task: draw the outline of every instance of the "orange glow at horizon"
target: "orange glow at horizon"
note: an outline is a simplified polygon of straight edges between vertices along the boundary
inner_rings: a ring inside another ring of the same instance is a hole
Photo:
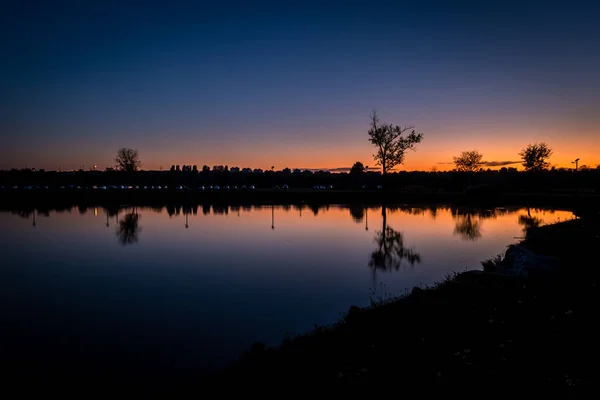
[[[54,152],[50,146],[33,149],[19,146],[2,158],[0,169],[21,168],[34,168],[50,170],[96,169],[101,170],[113,166],[116,149],[120,147],[130,147],[139,150],[143,170],[167,170],[173,165],[197,165],[199,169],[203,166],[226,165],[230,167],[270,169],[281,170],[285,168],[322,169],[350,168],[354,162],[360,161],[371,170],[378,170],[373,157],[376,148],[368,142],[364,129],[352,127],[351,133],[345,136],[341,133],[333,133],[316,139],[308,137],[303,141],[304,132],[292,132],[296,136],[276,142],[267,139],[255,142],[238,142],[215,138],[208,143],[202,143],[202,139],[185,143],[178,141],[141,141],[125,140],[121,143],[85,143],[84,139],[76,143],[59,143],[59,148]],[[553,130],[546,131],[543,126],[533,131],[512,131],[506,136],[494,131],[484,136],[471,129],[464,132],[454,129],[444,133],[441,129],[422,129],[425,133],[423,141],[416,146],[416,151],[407,151],[404,164],[398,166],[395,170],[411,170],[429,171],[434,168],[439,171],[454,169],[453,157],[465,150],[478,150],[488,162],[515,162],[504,166],[522,169],[519,152],[530,143],[546,142],[554,152],[548,162],[557,168],[573,168],[573,159],[580,158],[579,166],[594,168],[600,164],[600,135],[595,134],[594,128],[580,129],[576,138],[562,135],[563,126],[558,126]],[[484,164],[483,168],[500,169],[503,165],[489,166]]]

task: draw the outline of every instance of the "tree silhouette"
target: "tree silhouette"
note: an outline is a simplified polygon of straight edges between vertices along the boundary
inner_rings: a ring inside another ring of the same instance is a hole
[[[365,167],[364,166],[360,161],[356,161],[351,168],[350,173],[351,174],[360,174],[364,172],[365,171]]]
[[[122,171],[131,172],[137,171],[141,165],[141,160],[140,162],[138,151],[133,149],[126,148],[122,148],[117,151],[117,155],[115,159],[117,169]]]
[[[126,245],[134,244],[138,242],[139,238],[139,233],[141,230],[139,226],[139,221],[141,217],[135,210],[125,215],[124,219],[119,221],[119,225],[117,229],[117,235],[121,244],[125,246]]]
[[[527,171],[539,171],[544,170],[548,168],[550,164],[546,160],[551,156],[553,152],[546,143],[542,142],[540,143],[530,144],[518,154],[524,159],[522,164]]]
[[[402,233],[395,230],[387,225],[387,211],[385,205],[382,208],[382,230],[375,233],[374,241],[377,245],[376,249],[371,254],[368,266],[372,268],[374,275],[377,269],[387,271],[398,270],[405,259],[410,265],[421,262],[421,256],[412,249],[405,248]]]
[[[482,236],[481,231],[481,222],[475,219],[473,215],[469,213],[464,215],[456,215],[456,222],[454,230],[454,235],[459,235],[464,240],[472,241],[476,241]]]
[[[454,162],[456,169],[460,172],[474,172],[481,168],[483,155],[476,150],[470,151],[463,151],[458,157],[454,157]]]
[[[414,146],[422,140],[423,134],[415,132],[413,124],[402,127],[391,124],[379,124],[379,119],[375,110],[371,115],[371,125],[368,132],[370,142],[377,147],[377,152],[374,156],[375,162],[382,167],[382,171],[384,175],[396,166],[403,163],[406,150],[410,149],[414,150]],[[402,137],[402,133],[412,130],[406,137]]]

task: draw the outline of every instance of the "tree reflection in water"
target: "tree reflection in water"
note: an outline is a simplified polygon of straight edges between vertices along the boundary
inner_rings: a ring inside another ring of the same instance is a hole
[[[125,214],[124,219],[120,220],[117,229],[117,235],[121,244],[125,246],[137,243],[139,239],[139,234],[141,230],[139,226],[139,221],[142,217],[134,210],[130,213]]]
[[[455,215],[456,221],[454,230],[454,234],[460,236],[464,240],[472,241],[476,241],[482,236],[481,231],[481,223],[474,215],[470,214],[466,214],[462,215]]]
[[[357,223],[361,223],[363,220],[365,216],[365,208],[366,207],[362,206],[351,205],[349,208],[350,214],[353,220]]]
[[[391,271],[399,269],[405,259],[411,265],[421,262],[421,256],[412,249],[405,248],[402,233],[395,230],[387,225],[387,211],[385,205],[382,208],[382,230],[375,233],[374,241],[378,246],[371,254],[368,266],[372,268],[374,275],[377,270]]]
[[[530,210],[528,207],[528,215],[520,215],[518,218],[518,224],[523,227],[523,232],[526,238],[528,237],[533,229],[538,228],[542,224],[542,220],[539,218],[531,216]]]

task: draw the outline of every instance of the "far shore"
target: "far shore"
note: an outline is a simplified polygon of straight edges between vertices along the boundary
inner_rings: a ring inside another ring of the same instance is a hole
[[[386,204],[448,203],[478,206],[499,206],[514,205],[534,207],[597,208],[600,203],[600,194],[581,192],[555,193],[533,193],[521,192],[517,193],[479,192],[449,192],[421,190],[417,191],[399,190],[390,191],[376,190],[297,189],[213,190],[179,190],[172,188],[165,190],[145,190],[132,188],[120,190],[65,189],[7,190],[0,191],[0,208],[24,207],[48,207],[54,205],[85,205],[92,206],[129,204],[141,206],[145,205],[178,203],[183,204],[218,203],[233,204]]]

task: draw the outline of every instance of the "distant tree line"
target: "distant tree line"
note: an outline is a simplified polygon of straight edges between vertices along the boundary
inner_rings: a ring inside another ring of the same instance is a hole
[[[430,172],[416,171],[394,171],[396,167],[404,162],[407,150],[415,150],[415,146],[423,140],[423,134],[416,131],[413,125],[400,126],[380,122],[378,114],[374,110],[370,117],[369,140],[376,150],[373,158],[381,172],[371,170],[360,161],[355,161],[349,172],[333,173],[326,171],[316,171],[285,168],[276,172],[274,166],[267,170],[235,167],[224,165],[204,165],[200,168],[196,165],[172,165],[168,171],[143,171],[139,153],[136,149],[122,148],[117,151],[114,168],[110,167],[103,171],[88,171],[62,172],[26,169],[22,170],[0,171],[0,183],[5,190],[15,185],[46,185],[59,186],[66,185],[91,186],[95,185],[184,186],[192,188],[207,187],[216,185],[238,187],[253,185],[260,188],[284,187],[301,188],[332,186],[336,189],[375,189],[417,191],[446,191],[455,192],[469,189],[473,186],[490,185],[503,192],[543,191],[585,189],[596,190],[600,188],[600,166],[593,169],[582,166],[577,170],[550,167],[549,158],[554,152],[546,143],[529,144],[520,153],[525,174],[512,167],[503,167],[498,170],[484,169],[483,154],[476,150],[464,151],[454,158],[455,170],[439,172],[434,168]]]
[[[137,185],[141,186],[164,185],[174,188],[181,185],[193,188],[213,186],[235,186],[239,187],[253,185],[259,188],[270,188],[287,185],[291,188],[312,188],[316,185],[333,186],[334,189],[347,189],[351,190],[374,189],[384,184],[383,174],[378,171],[368,171],[357,167],[348,172],[334,173],[327,171],[293,170],[287,168],[279,171],[244,168],[195,169],[191,168],[170,171],[139,171],[134,174],[129,174],[114,170],[104,171],[85,171],[63,172],[25,169],[21,170],[0,171],[0,185],[9,190],[13,186],[34,185],[55,187],[73,185],[88,187],[95,185]],[[454,171],[397,171],[386,173],[386,184],[391,190],[457,192],[465,190],[470,186],[491,185],[504,192],[524,192],[587,189],[600,191],[600,168],[575,170],[561,168],[538,171],[524,172],[511,167],[503,167],[498,170],[480,168],[469,173],[469,183],[464,172]]]

